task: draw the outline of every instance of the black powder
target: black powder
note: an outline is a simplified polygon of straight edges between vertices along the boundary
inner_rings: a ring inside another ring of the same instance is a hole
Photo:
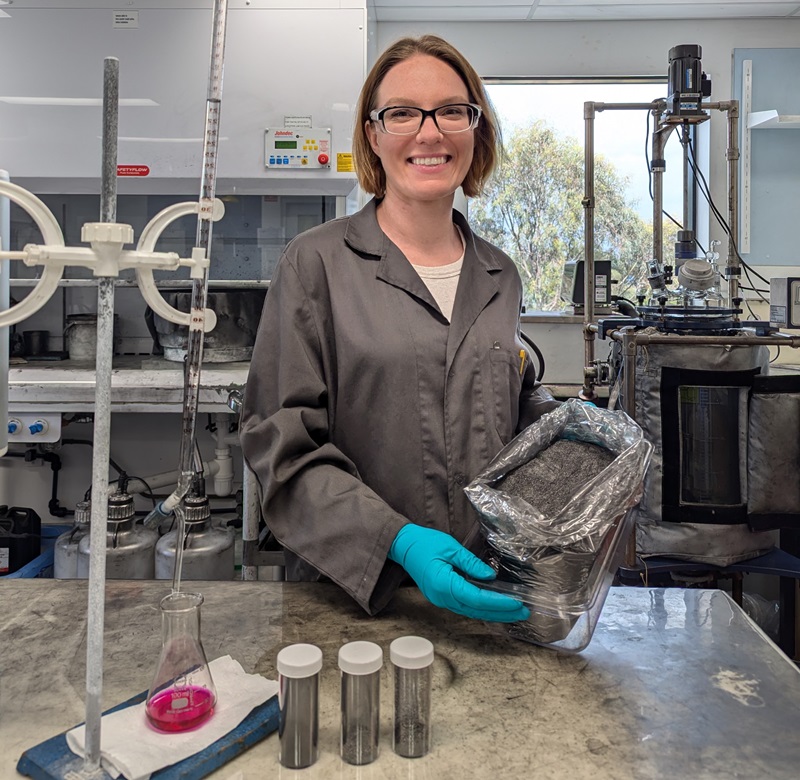
[[[547,517],[555,516],[582,487],[597,476],[615,459],[615,455],[605,448],[587,442],[558,439],[528,462],[511,471],[493,486],[497,489],[525,500]]]

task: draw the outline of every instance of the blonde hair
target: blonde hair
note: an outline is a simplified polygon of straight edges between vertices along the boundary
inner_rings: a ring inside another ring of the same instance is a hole
[[[495,113],[479,76],[463,55],[444,39],[434,35],[425,35],[418,38],[405,37],[392,44],[377,60],[367,77],[361,91],[357,108],[353,139],[353,154],[354,164],[360,186],[367,192],[380,198],[385,195],[386,185],[385,171],[379,158],[372,149],[366,130],[366,122],[370,120],[370,112],[379,106],[374,105],[379,87],[389,70],[396,65],[416,55],[427,55],[437,58],[452,67],[464,82],[469,94],[469,101],[482,107],[482,115],[474,132],[474,150],[472,164],[461,186],[468,197],[478,196],[495,167],[499,155],[500,145],[500,132]]]

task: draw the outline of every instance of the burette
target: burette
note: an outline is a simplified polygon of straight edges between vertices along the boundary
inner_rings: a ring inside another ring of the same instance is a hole
[[[192,284],[187,352],[185,368],[181,443],[180,448],[180,478],[175,492],[171,497],[177,520],[177,538],[173,590],[180,591],[180,585],[185,529],[185,517],[183,501],[190,488],[199,458],[196,451],[195,440],[204,334],[204,325],[208,286],[208,269],[204,268],[201,278],[194,278]],[[210,258],[212,235],[212,218],[215,193],[223,76],[227,13],[227,0],[215,0],[204,133],[200,201],[195,246],[204,249],[205,257]]]

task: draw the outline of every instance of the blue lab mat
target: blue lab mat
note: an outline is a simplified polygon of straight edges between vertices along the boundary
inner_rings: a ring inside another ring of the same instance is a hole
[[[233,730],[202,751],[178,763],[169,766],[152,774],[152,780],[198,780],[205,777],[242,753],[247,749],[277,730],[279,714],[277,694],[257,707]],[[17,771],[36,780],[65,780],[82,777],[84,761],[69,749],[64,732],[26,751],[21,757],[17,765]],[[105,714],[138,704],[145,700],[147,692],[143,692],[123,703],[108,710]],[[110,775],[102,771],[92,776],[92,780],[111,780]]]

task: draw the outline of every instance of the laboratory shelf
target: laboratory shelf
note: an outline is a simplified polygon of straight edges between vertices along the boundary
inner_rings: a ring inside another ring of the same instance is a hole
[[[775,110],[766,110],[768,111],[752,112],[748,113],[747,127],[750,129],[766,129],[770,128],[781,129],[800,129],[800,115],[781,115]]]
[[[93,412],[95,407],[96,382],[94,363],[89,361],[60,360],[49,362],[38,361],[9,366],[8,399],[10,413],[28,411]],[[181,412],[183,408],[184,382],[184,365],[161,357],[137,356],[115,356],[112,369],[111,412]],[[200,412],[229,412],[228,397],[232,390],[241,390],[245,384],[250,362],[228,363],[204,363],[200,374],[199,401],[198,408]]]

